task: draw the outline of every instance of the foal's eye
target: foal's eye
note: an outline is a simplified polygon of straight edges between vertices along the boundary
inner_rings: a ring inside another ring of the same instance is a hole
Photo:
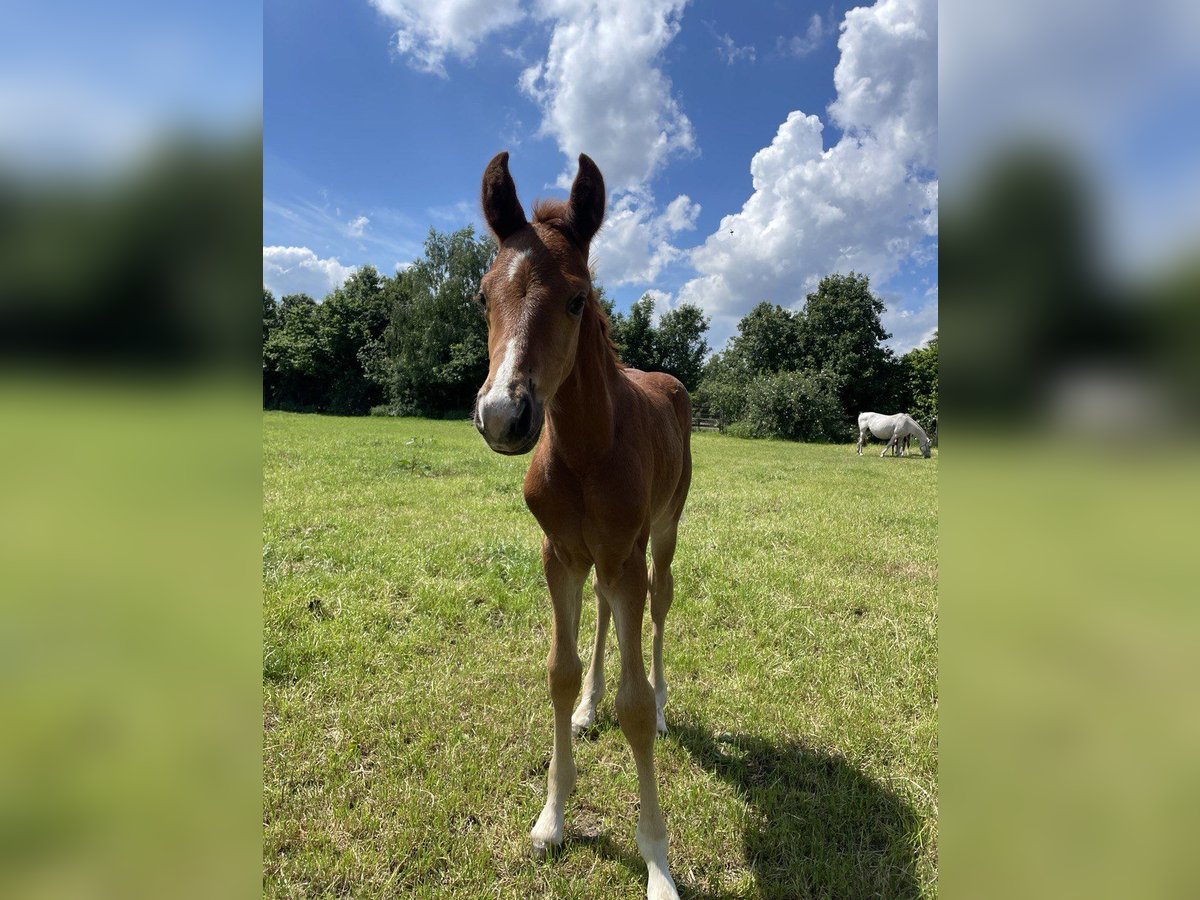
[[[568,305],[568,312],[573,316],[577,316],[582,312],[586,299],[586,295],[581,293],[573,298]]]
[[[473,299],[474,303],[482,309],[486,309],[487,303],[486,297],[481,288],[475,295]]]

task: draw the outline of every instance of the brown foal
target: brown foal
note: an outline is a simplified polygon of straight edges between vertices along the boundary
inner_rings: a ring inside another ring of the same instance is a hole
[[[679,520],[691,482],[690,401],[684,386],[672,376],[622,367],[608,334],[608,320],[592,289],[588,263],[589,243],[601,225],[605,206],[604,179],[593,161],[583,154],[568,202],[539,203],[528,223],[508,168],[508,153],[500,153],[487,165],[482,182],[482,210],[500,248],[478,294],[488,322],[489,375],[478,395],[474,423],[493,451],[516,455],[536,448],[524,482],[524,499],[543,530],[542,558],[553,607],[552,641],[547,664],[555,730],[545,806],[530,834],[538,853],[562,842],[564,803],[577,782],[571,736],[592,724],[604,689],[604,644],[611,612],[620,651],[621,671],[615,704],[618,721],[633,751],[641,800],[636,842],[648,868],[648,900],[669,900],[678,896],[667,863],[667,832],[658,801],[653,759],[655,731],[666,731],[662,708],[668,698],[662,659],[664,625],[673,595],[671,568]],[[583,585],[593,565],[598,614],[594,649],[579,707],[571,713],[581,686],[582,668],[577,649]],[[641,628],[649,589],[653,639],[650,681],[645,673]],[[647,571],[646,552],[649,543],[653,562]]]

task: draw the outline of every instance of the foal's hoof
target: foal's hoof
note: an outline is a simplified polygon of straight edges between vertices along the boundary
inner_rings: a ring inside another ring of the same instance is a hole
[[[571,720],[571,728],[572,736],[577,738],[583,733],[592,728],[596,720],[596,713],[594,708],[585,710],[577,710]]]
[[[563,828],[561,812],[556,813],[553,808],[547,807],[542,813],[530,832],[530,837],[532,844],[532,852],[535,859],[543,859],[555,852],[563,844]]]
[[[668,728],[662,711],[657,711],[657,718],[656,727],[657,733],[661,736],[665,736],[668,732]]]
[[[557,854],[562,846],[562,842],[556,843],[539,841],[535,839],[532,844],[532,855],[535,861],[543,861]]]
[[[557,831],[551,828],[541,828],[536,826],[530,834],[532,845],[532,855],[535,860],[543,860],[555,854],[561,849],[563,841],[561,825]]]

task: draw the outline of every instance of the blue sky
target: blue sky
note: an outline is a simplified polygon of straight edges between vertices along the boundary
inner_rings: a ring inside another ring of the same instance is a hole
[[[493,154],[505,148],[526,209],[536,197],[562,194],[581,149],[597,160],[609,184],[609,217],[592,250],[599,278],[621,309],[651,289],[661,312],[686,299],[713,315],[712,343],[719,348],[744,313],[761,299],[797,307],[821,275],[834,271],[865,270],[889,306],[885,322],[901,352],[925,339],[937,325],[936,10],[932,0],[885,0],[847,15],[848,6],[667,0],[439,0],[268,0],[264,8],[264,282],[278,293],[305,290],[320,297],[356,266],[370,263],[388,274],[417,256],[428,228],[482,227],[476,202],[482,169]]]

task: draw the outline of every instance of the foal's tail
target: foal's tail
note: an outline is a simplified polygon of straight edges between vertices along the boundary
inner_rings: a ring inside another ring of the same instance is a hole
[[[672,401],[680,428],[683,460],[679,484],[676,489],[674,517],[677,523],[682,513],[690,488],[692,473],[691,440],[692,424],[692,403],[686,388],[678,382],[678,390],[671,395]]]
[[[683,384],[679,382],[677,391],[671,393],[671,399],[686,443],[690,443],[690,438],[693,414],[690,396]]]
[[[667,398],[671,404],[675,417],[681,445],[682,459],[679,482],[676,488],[671,507],[671,517],[677,521],[682,512],[690,486],[692,468],[691,455],[692,407],[691,399],[684,385],[676,378],[665,373],[652,373],[649,378],[653,380],[654,388]]]

